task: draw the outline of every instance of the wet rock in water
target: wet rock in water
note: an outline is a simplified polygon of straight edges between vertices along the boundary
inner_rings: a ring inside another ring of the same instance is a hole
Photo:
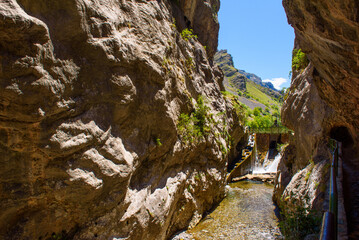
[[[214,220],[210,221],[202,221],[194,228],[188,231],[192,235],[194,239],[265,239],[282,239],[278,226],[278,220],[274,212],[275,208],[272,201],[272,196],[273,186],[269,184],[250,181],[241,181],[234,183],[230,183],[230,188],[226,197],[209,215]]]

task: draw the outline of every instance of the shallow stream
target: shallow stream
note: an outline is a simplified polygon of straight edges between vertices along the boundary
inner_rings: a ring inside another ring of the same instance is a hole
[[[272,201],[273,185],[250,181],[242,181],[229,184],[227,197],[208,215],[193,229],[183,233],[173,239],[215,240],[226,239],[234,240],[259,239],[283,239],[278,227],[278,219],[275,213],[275,207]]]

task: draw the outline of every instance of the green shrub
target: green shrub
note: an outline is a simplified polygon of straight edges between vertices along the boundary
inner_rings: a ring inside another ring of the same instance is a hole
[[[297,206],[294,211],[284,210],[280,211],[283,218],[280,222],[279,225],[282,233],[285,237],[285,239],[292,240],[304,239],[306,235],[319,233],[320,230],[321,218],[317,211],[306,208],[299,206]]]
[[[160,140],[160,138],[156,138],[156,145],[158,146],[162,146],[162,144]]]
[[[248,92],[244,92],[243,95],[244,97],[248,99],[251,98],[250,94]]]
[[[203,96],[200,95],[197,100],[197,103],[194,110],[190,115],[183,113],[180,115],[179,120],[177,124],[177,128],[179,133],[184,141],[184,142],[191,143],[198,140],[209,133],[210,129],[209,123],[210,123],[209,117],[210,117],[208,112],[210,108],[206,105],[204,101]]]
[[[260,107],[255,107],[253,110],[254,117],[255,116],[260,116],[262,112],[262,108]]]
[[[275,110],[279,111],[279,107],[278,106],[273,104],[272,106],[271,104],[271,108],[274,110]]]
[[[193,58],[189,57],[188,57],[185,62],[186,67],[188,71],[191,71],[194,67],[194,63]]]
[[[242,125],[246,125],[248,121],[249,113],[251,110],[245,105],[241,103],[237,104],[233,104],[235,105],[233,106],[239,119],[239,121]]]
[[[267,106],[264,111],[264,114],[269,114],[270,112],[269,108]]]
[[[254,116],[254,119],[247,124],[251,127],[249,128],[265,128],[272,127],[274,123],[272,120],[271,116],[267,115],[266,116],[258,115],[259,116]]]
[[[191,29],[185,28],[181,33],[182,38],[187,41],[190,39],[194,38],[197,39],[197,35],[195,35],[193,34],[193,30]]]
[[[203,96],[201,95],[200,95],[197,100],[196,109],[193,115],[195,124],[198,128],[201,134],[203,135],[208,132],[211,130],[207,124],[208,112],[210,109],[204,102]]]
[[[174,18],[172,18],[172,22],[171,25],[172,29],[176,29],[177,28],[176,23],[176,19]]]
[[[66,240],[70,239],[64,230],[62,232],[58,233],[52,233],[50,237],[46,239],[51,240]]]
[[[301,49],[295,49],[293,50],[292,59],[292,69],[299,71],[299,70],[303,70],[308,66],[309,62],[309,61],[305,53],[303,53]]]
[[[280,112],[278,110],[274,110],[276,111],[273,111],[272,116],[276,118],[280,118]]]

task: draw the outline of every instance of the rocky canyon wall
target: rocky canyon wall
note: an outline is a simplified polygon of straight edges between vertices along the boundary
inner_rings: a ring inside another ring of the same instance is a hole
[[[339,127],[347,129],[349,134],[345,138],[357,149],[359,138],[359,17],[359,2],[354,0],[335,1],[331,0],[284,0],[283,5],[287,13],[288,21],[295,30],[296,39],[295,48],[300,49],[307,55],[310,63],[306,68],[300,71],[294,72],[289,93],[282,110],[283,123],[295,131],[292,142],[287,148],[279,168],[280,172],[275,190],[275,199],[286,204],[299,200],[302,204],[319,209],[323,209],[323,201],[325,196],[328,176],[328,164],[331,154],[328,145],[328,141],[334,130]]]
[[[223,99],[220,92],[222,75],[210,62],[217,47],[218,25],[216,16],[220,1],[173,0],[4,0],[0,4],[0,141],[0,235],[2,239],[47,239],[52,236],[79,239],[165,239],[176,231],[198,222],[204,212],[223,196],[227,156],[229,149],[228,133],[238,140],[243,132],[230,104]],[[186,137],[178,129],[179,114],[194,112],[199,105],[196,101],[199,96],[204,96],[206,133],[192,142],[185,141]],[[193,29],[198,36],[181,36],[180,32],[187,27]]]

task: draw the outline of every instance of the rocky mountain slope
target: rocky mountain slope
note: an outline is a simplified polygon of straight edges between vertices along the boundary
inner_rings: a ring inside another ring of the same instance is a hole
[[[229,54],[227,50],[220,50],[216,52],[214,60],[216,63],[222,70],[226,78],[228,79],[236,85],[238,85],[238,87],[237,88],[241,90],[245,90],[245,85],[246,79],[250,80],[257,84],[261,86],[269,89],[268,92],[278,92],[274,87],[272,83],[268,82],[263,82],[261,78],[256,75],[252,73],[247,73],[246,71],[238,69],[235,68],[232,56]]]
[[[280,167],[280,174],[275,197],[279,202],[291,195],[290,202],[283,202],[287,205],[299,203],[322,210],[324,197],[327,193],[325,189],[328,177],[328,167],[325,167],[331,156],[328,146],[328,141],[330,137],[343,141],[343,152],[350,151],[352,156],[344,160],[344,195],[347,195],[345,204],[348,216],[349,232],[351,239],[355,239],[359,236],[357,218],[359,212],[354,199],[359,197],[349,194],[358,190],[353,176],[359,173],[357,165],[359,130],[358,106],[359,100],[359,2],[354,0],[335,1],[329,0],[307,1],[295,0],[284,0],[283,3],[290,23],[295,30],[296,39],[295,48],[300,49],[307,55],[310,63],[305,69],[294,69],[291,88],[282,110],[282,122],[296,131],[292,143],[287,149]]]
[[[261,95],[265,94],[266,98],[270,98],[282,101],[283,96],[279,91],[275,90],[272,84],[268,82],[263,82],[261,78],[254,74],[245,72],[244,70],[240,70],[235,68],[232,56],[225,50],[217,51],[214,57],[214,61],[223,72],[224,76],[224,85],[226,90],[234,94],[240,93],[242,95],[255,94],[251,97],[258,98],[262,98],[251,91],[252,88],[257,92],[261,92]],[[267,101],[263,101],[259,102],[254,99],[248,99],[244,97],[240,97],[239,100],[244,104],[248,106],[253,109],[255,107],[262,107],[263,109],[267,106],[263,105],[268,103]]]
[[[242,91],[246,91],[246,83],[247,79],[239,70],[234,67],[233,57],[229,54],[228,54],[227,50],[221,50],[215,53],[214,60],[215,62],[218,66],[223,72],[226,81],[234,85],[234,87]]]
[[[220,90],[223,75],[210,63],[217,45],[218,23],[216,16],[219,6],[219,0],[152,1],[148,0],[106,0],[94,1],[72,0],[5,0],[0,3],[0,176],[0,239],[42,239],[66,237],[76,239],[165,239],[179,229],[194,225],[211,206],[223,196],[227,157],[230,152],[229,135],[238,140],[243,131],[230,104],[223,99]],[[185,128],[179,131],[180,113],[189,118]],[[201,126],[196,126],[195,117],[200,117]],[[194,138],[191,128],[199,131]],[[192,136],[194,141],[187,141]]]
[[[242,70],[238,70],[239,72],[240,73],[250,80],[257,84],[261,86],[269,89],[275,91],[279,91],[275,89],[272,83],[268,82],[263,82],[261,78],[256,75],[252,73],[247,73],[246,71]]]

